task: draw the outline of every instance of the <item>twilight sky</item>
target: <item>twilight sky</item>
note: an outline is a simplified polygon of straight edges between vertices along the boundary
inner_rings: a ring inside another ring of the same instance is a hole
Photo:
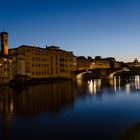
[[[94,57],[98,55],[105,57],[114,57],[118,60],[129,61],[133,61],[136,56],[140,62],[140,0],[6,0],[0,0],[0,31],[7,31],[9,34],[9,48],[17,47],[24,44],[27,45],[33,45],[43,47],[47,44],[48,45],[55,45],[60,46],[63,50],[73,51],[75,55],[79,55],[90,56]]]

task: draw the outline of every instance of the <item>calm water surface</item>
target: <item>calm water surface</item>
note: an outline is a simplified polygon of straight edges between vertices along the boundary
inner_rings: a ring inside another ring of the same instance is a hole
[[[6,139],[10,140],[21,139],[48,139],[65,137],[66,138],[83,138],[88,139],[86,138],[99,139],[130,139],[128,138],[140,139],[140,77],[138,76],[128,78],[130,79],[124,80],[126,79],[121,80],[120,77],[115,78],[109,81],[105,79],[95,79],[87,81],[81,80],[75,82],[69,81],[60,82],[33,86],[26,89],[14,89],[7,87],[0,87],[0,139]]]

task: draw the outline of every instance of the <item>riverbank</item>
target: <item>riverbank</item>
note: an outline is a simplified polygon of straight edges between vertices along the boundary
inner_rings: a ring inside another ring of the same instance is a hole
[[[39,79],[33,78],[31,79],[26,80],[28,79],[18,79],[10,80],[10,82],[6,83],[1,83],[0,86],[7,86],[15,88],[28,87],[34,85],[44,84],[57,82],[61,82],[71,80],[73,79],[67,78],[43,78]]]

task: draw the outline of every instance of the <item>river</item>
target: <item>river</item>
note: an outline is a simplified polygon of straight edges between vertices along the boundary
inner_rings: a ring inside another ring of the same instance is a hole
[[[112,80],[102,79],[96,79],[72,81],[62,81],[58,82],[32,86],[25,89],[13,89],[9,87],[0,86],[0,139],[12,140],[23,139],[55,139],[63,138],[67,139],[82,138],[91,138],[95,140],[99,140],[126,139],[140,139],[140,76],[134,76],[126,79],[121,79],[120,77],[116,77]]]

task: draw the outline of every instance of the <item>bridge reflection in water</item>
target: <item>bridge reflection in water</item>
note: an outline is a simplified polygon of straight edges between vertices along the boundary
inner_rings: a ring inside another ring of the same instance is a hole
[[[89,92],[92,96],[93,92],[95,95],[98,91],[99,93],[101,89],[101,79],[95,79],[93,80],[89,80],[88,82],[88,86]]]
[[[102,92],[101,90],[104,90],[104,88],[109,87],[111,88],[112,92],[125,91],[127,92],[125,93],[129,93],[132,90],[140,90],[140,76],[138,75],[134,76],[130,76],[129,78],[125,79],[121,79],[121,77],[119,76],[114,76],[114,78],[112,79],[92,79],[87,81],[89,93],[92,94],[90,95]],[[77,80],[77,84],[79,87],[83,86],[82,84],[82,80]]]

